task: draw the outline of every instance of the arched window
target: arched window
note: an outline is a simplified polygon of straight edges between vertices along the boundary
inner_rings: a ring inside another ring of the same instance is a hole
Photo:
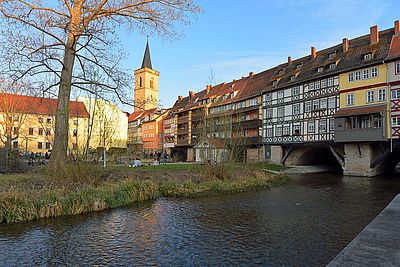
[[[142,77],[139,77],[139,87],[142,87]]]
[[[153,90],[154,86],[154,79],[153,76],[150,80],[150,88],[152,88]]]

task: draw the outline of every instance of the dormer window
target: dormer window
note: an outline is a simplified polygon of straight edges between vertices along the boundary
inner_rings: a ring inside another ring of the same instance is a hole
[[[318,73],[322,73],[324,69],[323,67],[319,67],[317,70]]]
[[[372,58],[372,53],[368,53],[364,55],[363,60],[365,61],[373,59]]]
[[[300,63],[296,65],[296,69],[298,70],[302,68],[303,64],[301,63]]]
[[[279,69],[278,75],[283,75],[284,71],[282,68],[280,71]]]
[[[272,85],[275,86],[276,86],[278,82],[279,81],[275,80],[273,82],[272,80]]]
[[[295,77],[297,76],[293,75],[291,76],[290,77],[290,81],[293,81],[297,78]]]
[[[331,63],[329,66],[330,69],[332,70],[336,68],[336,63]]]
[[[333,59],[336,55],[336,52],[333,52],[328,55],[329,59]]]

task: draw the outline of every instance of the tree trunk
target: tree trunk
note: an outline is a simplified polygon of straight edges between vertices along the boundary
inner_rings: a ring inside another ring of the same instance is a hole
[[[75,57],[75,49],[74,45],[70,46],[68,44],[65,48],[64,60],[63,63],[64,65],[61,74],[61,78],[58,95],[58,101],[56,113],[54,142],[50,160],[48,168],[51,172],[56,173],[60,172],[64,169],[67,158],[68,139],[69,127],[69,109],[71,89],[72,75],[73,68]],[[73,41],[70,43],[73,44]]]
[[[79,27],[81,20],[81,13],[83,0],[76,0],[74,4],[73,10],[69,27],[69,31],[68,38],[64,53],[63,66],[61,73],[60,83],[58,95],[58,101],[56,114],[55,131],[53,148],[50,161],[48,167],[49,171],[55,174],[59,174],[64,171],[67,158],[68,139],[69,127],[69,110],[70,98],[72,83],[73,66],[74,66],[76,47],[76,42],[78,41],[79,31]]]

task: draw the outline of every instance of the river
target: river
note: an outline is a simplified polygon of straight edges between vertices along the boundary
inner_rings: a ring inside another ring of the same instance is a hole
[[[19,265],[157,265],[161,266],[204,265],[253,265],[320,266],[329,263],[400,191],[400,174],[372,178],[344,177],[332,174],[309,174],[307,175],[292,175],[289,184],[266,191],[246,193],[224,196],[193,199],[165,199],[137,204],[124,208],[77,216],[61,217],[14,225],[0,225],[0,266]]]

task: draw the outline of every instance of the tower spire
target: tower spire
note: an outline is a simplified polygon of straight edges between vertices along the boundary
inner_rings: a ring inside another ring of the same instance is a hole
[[[147,42],[145,51],[143,60],[141,68],[147,68],[152,69],[152,65],[151,60],[149,44],[148,40],[147,38]]]

